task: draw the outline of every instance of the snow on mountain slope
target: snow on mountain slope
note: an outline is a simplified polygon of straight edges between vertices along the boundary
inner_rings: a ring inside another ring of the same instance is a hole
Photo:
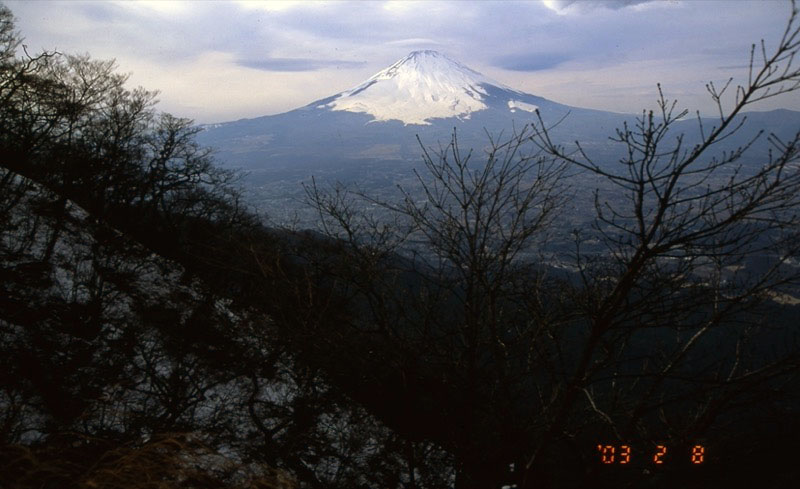
[[[468,120],[471,113],[486,109],[487,86],[493,86],[504,90],[516,92],[508,87],[487,77],[436,51],[415,51],[373,76],[363,83],[338,95],[332,101],[317,107],[340,111],[358,112],[372,115],[375,121],[400,120],[406,124],[430,124],[429,119],[454,117]]]
[[[517,100],[508,100],[508,106],[511,112],[515,112],[518,109],[529,112],[534,112],[540,108],[536,105]]]

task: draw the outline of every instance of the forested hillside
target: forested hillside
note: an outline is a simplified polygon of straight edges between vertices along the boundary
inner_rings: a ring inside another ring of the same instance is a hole
[[[0,87],[0,138],[2,222],[0,299],[2,455],[0,478],[3,487],[292,487],[298,479],[303,485],[341,487],[377,484],[400,476],[396,436],[328,383],[316,361],[300,361],[294,344],[337,317],[327,314],[306,274],[286,260],[275,235],[259,227],[256,218],[240,207],[231,174],[216,169],[207,151],[194,145],[191,123],[156,111],[153,92],[128,89],[113,63],[54,53],[16,57],[19,40],[8,9],[2,8],[2,83]]]
[[[54,52],[27,53],[9,10],[0,5],[0,488],[439,488],[474,489],[574,487],[781,487],[800,476],[789,447],[800,433],[800,346],[797,335],[800,240],[800,127],[792,141],[772,138],[761,168],[743,175],[734,170],[743,151],[709,156],[744,107],[772,94],[796,90],[800,76],[791,56],[800,44],[796,9],[774,57],[753,65],[753,76],[714,128],[701,128],[700,144],[676,148],[671,130],[682,116],[662,97],[663,114],[643,114],[636,127],[622,128],[615,136],[629,156],[614,167],[551,143],[544,121],[491,144],[487,155],[470,157],[456,137],[438,153],[426,151],[418,173],[421,196],[399,190],[396,200],[378,199],[357,190],[306,185],[307,202],[320,218],[318,231],[270,229],[242,202],[236,174],[216,166],[211,151],[196,144],[193,123],[158,111],[155,92],[131,88],[112,62]],[[624,197],[611,203],[595,198],[595,227],[574,232],[574,251],[555,262],[540,254],[568,197],[570,171],[589,171]],[[670,448],[666,464],[649,463],[658,446]],[[609,463],[609,446],[618,447],[616,464]],[[637,456],[625,467],[623,446]]]

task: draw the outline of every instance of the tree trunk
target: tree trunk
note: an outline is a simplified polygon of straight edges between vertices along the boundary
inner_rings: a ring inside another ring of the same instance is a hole
[[[458,468],[456,474],[455,489],[499,489],[504,485],[509,484],[509,478],[508,465],[507,461],[500,461],[492,457],[492,453],[481,453],[470,456],[466,455],[458,460]]]

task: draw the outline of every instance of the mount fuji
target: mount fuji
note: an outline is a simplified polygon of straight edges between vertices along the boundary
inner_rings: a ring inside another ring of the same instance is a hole
[[[633,125],[635,115],[572,107],[514,89],[481,74],[439,52],[427,50],[412,52],[385,69],[352,88],[285,113],[204,126],[198,137],[198,143],[216,148],[217,158],[224,166],[242,168],[256,173],[278,169],[306,169],[318,174],[344,167],[353,168],[359,164],[419,164],[421,151],[417,137],[427,146],[448,143],[455,127],[462,148],[484,149],[488,144],[487,132],[494,136],[505,135],[538,118],[533,112],[538,111],[545,123],[558,123],[551,133],[552,139],[569,144],[579,139],[584,150],[599,158],[612,162],[618,159],[622,148],[608,140],[625,121]],[[739,138],[731,138],[727,145],[733,147],[761,128],[786,138],[800,127],[800,111],[777,110],[769,112],[751,112]],[[698,134],[696,120],[689,119],[675,127],[689,136]],[[763,154],[756,146],[751,151]]]
[[[507,107],[512,113],[518,109],[534,112],[539,106],[518,99],[529,97],[487,77],[436,51],[425,50],[413,52],[359,85],[336,96],[328,104],[319,104],[317,108],[329,108],[335,111],[346,111],[370,114],[377,121],[399,120],[405,124],[430,125],[430,120],[446,118],[469,119],[472,113],[490,108],[486,103],[507,95]]]

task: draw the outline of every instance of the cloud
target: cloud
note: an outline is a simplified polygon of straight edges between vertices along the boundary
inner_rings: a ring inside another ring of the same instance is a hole
[[[263,0],[236,0],[234,3],[246,9],[257,9],[272,12],[279,12],[302,7],[324,6],[325,2],[319,1],[314,2],[298,0],[271,0],[267,1]]]
[[[364,66],[367,62],[359,61],[333,60],[321,59],[296,58],[266,58],[260,59],[239,60],[236,64],[249,68],[265,71],[288,72],[309,71],[313,71],[325,68],[335,68],[339,69],[344,68],[348,69],[356,67]]]
[[[420,2],[227,2],[146,3],[128,2],[2,0],[13,12],[31,50],[56,48],[65,53],[87,52],[97,59],[116,58],[121,71],[134,73],[130,83],[161,90],[162,107],[207,122],[265,115],[295,108],[355,86],[415,49],[436,49],[509,86],[567,104],[614,110],[650,104],[656,80],[680,91],[681,99],[693,102],[681,93],[696,89],[704,97],[704,82],[748,75],[739,65],[748,61],[750,43],[765,37],[768,46],[775,46],[790,9],[785,2],[716,1],[550,0],[543,2],[428,1]],[[800,108],[800,100],[781,100],[781,104]]]
[[[553,68],[570,59],[571,57],[567,55],[543,53],[522,53],[514,55],[503,56],[494,61],[493,65],[506,70],[528,72],[544,70]]]
[[[617,10],[637,5],[653,2],[665,3],[665,0],[542,0],[542,3],[549,8],[559,13],[565,13],[576,10],[586,11],[598,8],[604,8],[613,10]]]
[[[191,10],[191,5],[186,2],[171,0],[139,0],[134,2],[130,1],[118,1],[111,2],[123,8],[135,11],[145,12],[147,11],[154,12],[160,15],[171,16],[185,14]]]
[[[403,39],[391,41],[387,41],[385,44],[390,46],[409,47],[426,46],[430,45],[435,46],[442,46],[442,43],[433,39],[427,38],[411,38],[407,39]]]

